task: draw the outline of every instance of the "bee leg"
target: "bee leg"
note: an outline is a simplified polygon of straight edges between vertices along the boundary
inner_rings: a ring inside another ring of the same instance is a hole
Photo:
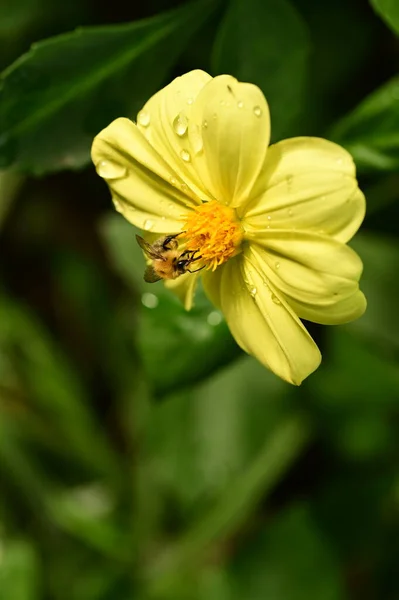
[[[187,268],[187,272],[192,273],[190,274],[195,273],[205,268],[206,265],[205,265],[200,268],[193,271],[192,271],[188,269]]]

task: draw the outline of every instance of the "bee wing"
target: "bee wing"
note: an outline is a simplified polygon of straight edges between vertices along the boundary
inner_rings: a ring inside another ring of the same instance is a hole
[[[158,281],[162,278],[158,276],[152,265],[148,265],[145,270],[144,274],[144,278],[145,282],[149,283],[153,283]]]
[[[163,256],[159,253],[154,250],[153,246],[144,240],[141,236],[137,235],[136,234],[136,239],[139,245],[147,256],[152,259],[162,259],[163,261]]]

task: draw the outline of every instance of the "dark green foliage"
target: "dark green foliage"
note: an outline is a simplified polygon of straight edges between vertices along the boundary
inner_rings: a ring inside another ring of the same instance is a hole
[[[17,0],[0,5],[0,133],[0,388],[0,599],[14,600],[398,600],[398,544],[399,285],[399,102],[398,57],[399,5],[395,0],[340,0],[327,4],[318,0],[201,0],[191,3],[156,0],[140,5],[117,0],[109,5],[91,2],[55,3],[48,0]],[[116,116],[134,116],[148,97],[175,76],[193,68],[208,68],[213,76],[224,71],[261,86],[271,105],[273,139],[298,135],[323,135],[340,142],[353,154],[370,209],[363,229],[352,244],[364,261],[363,287],[369,303],[365,317],[344,327],[311,329],[323,351],[323,365],[299,389],[288,386],[240,351],[221,316],[199,288],[195,308],[189,314],[162,285],[143,283],[144,262],[132,227],[112,209],[108,191],[88,161],[92,137]]]

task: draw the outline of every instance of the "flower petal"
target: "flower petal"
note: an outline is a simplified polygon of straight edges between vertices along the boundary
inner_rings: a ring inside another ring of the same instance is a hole
[[[98,134],[93,143],[92,150],[92,158],[98,172],[107,182],[110,188],[113,200],[118,210],[124,215],[126,219],[141,229],[161,233],[172,233],[180,231],[182,227],[182,221],[189,210],[195,206],[195,202],[172,184],[176,180],[176,174],[152,147],[141,133],[135,124],[126,118],[119,118]]]
[[[137,123],[140,130],[150,143],[178,175],[179,180],[184,189],[188,186],[192,193],[202,200],[211,200],[197,173],[194,162],[198,140],[202,144],[199,131],[197,138],[193,129],[192,118],[193,105],[200,91],[212,78],[205,71],[195,70],[175,79],[168,85],[153,96],[145,105],[137,116]]]
[[[288,382],[298,385],[320,365],[321,355],[316,345],[300,321],[272,284],[266,281],[263,265],[249,247],[245,252],[230,260],[209,276],[205,290],[209,292],[211,277],[215,278],[212,286],[219,289],[211,294],[211,298],[220,297],[220,305],[233,336],[242,349],[254,356],[264,365]]]
[[[198,281],[199,274],[193,274],[187,273],[174,280],[165,280],[165,286],[177,296],[184,306],[185,310],[189,311],[193,306],[194,295],[195,291]]]
[[[240,82],[227,74],[213,78],[199,93],[193,108],[193,118],[198,128],[202,132],[203,150],[196,158],[196,167],[205,185],[215,199],[235,207],[239,206],[246,198],[258,176],[263,164],[270,136],[270,121],[268,105],[260,89],[254,85]]]
[[[252,251],[257,260],[263,263],[265,274],[275,287],[283,293],[288,303],[301,318],[324,324],[337,324],[349,322],[362,315],[366,307],[366,301],[359,289],[359,281],[363,266],[359,256],[349,247],[329,237],[307,232],[275,230],[258,234],[253,240]]]
[[[300,137],[282,141],[269,148],[262,171],[251,193],[252,200],[242,209],[247,226],[255,229],[284,228],[310,229],[314,231],[326,233],[343,242],[347,242],[358,229],[365,215],[365,199],[358,187],[355,175],[355,166],[349,153],[336,144],[319,138]]]

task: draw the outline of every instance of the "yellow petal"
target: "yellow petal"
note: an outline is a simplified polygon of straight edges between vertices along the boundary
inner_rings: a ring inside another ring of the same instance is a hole
[[[193,107],[199,92],[212,78],[202,70],[195,70],[175,79],[151,98],[137,115],[137,124],[140,130],[150,143],[173,169],[182,183],[188,187],[194,195],[203,200],[211,200],[199,177],[195,167],[195,155],[199,143],[202,147],[200,132],[196,132],[192,122],[192,115]]]
[[[199,274],[193,274],[187,273],[174,280],[165,280],[165,286],[177,296],[184,306],[187,311],[191,310],[193,303],[194,295],[195,291],[198,281]]]
[[[313,231],[326,233],[343,242],[348,241],[358,229],[365,215],[365,199],[358,187],[355,175],[355,167],[351,156],[341,147],[329,141],[317,138],[300,137],[282,141],[269,148],[262,171],[251,193],[251,200],[243,210],[247,226],[254,229],[283,228],[309,229]]]
[[[174,185],[177,180],[176,174],[152,147],[141,133],[135,124],[126,118],[119,118],[98,134],[93,143],[92,150],[92,158],[99,175],[103,177],[109,185],[116,208],[124,215],[126,219],[141,229],[161,233],[173,233],[181,230],[182,223],[190,208],[195,207],[195,202]]]
[[[209,282],[211,277],[215,277],[213,285],[218,291],[213,290],[211,297],[220,297],[221,308],[231,331],[237,342],[243,350],[254,356],[264,365],[286,381],[298,385],[320,365],[321,355],[316,345],[302,324],[288,305],[271,283],[267,282],[263,265],[248,247],[245,252],[227,262],[208,278],[208,283],[205,289],[209,292]]]
[[[197,156],[196,167],[204,183],[215,199],[235,207],[239,206],[246,198],[259,174],[263,164],[270,136],[270,121],[268,105],[260,89],[254,85],[240,82],[228,75],[222,75],[211,80],[198,95],[193,108],[193,118],[198,128],[202,132],[203,152]]]
[[[283,293],[287,301],[297,314],[301,318],[324,324],[336,324],[349,322],[362,315],[366,307],[366,302],[358,284],[362,271],[362,263],[358,255],[349,247],[329,237],[315,234],[305,231],[270,230],[259,234],[253,238],[252,252],[256,259],[264,265],[264,271],[267,277],[278,290]]]

